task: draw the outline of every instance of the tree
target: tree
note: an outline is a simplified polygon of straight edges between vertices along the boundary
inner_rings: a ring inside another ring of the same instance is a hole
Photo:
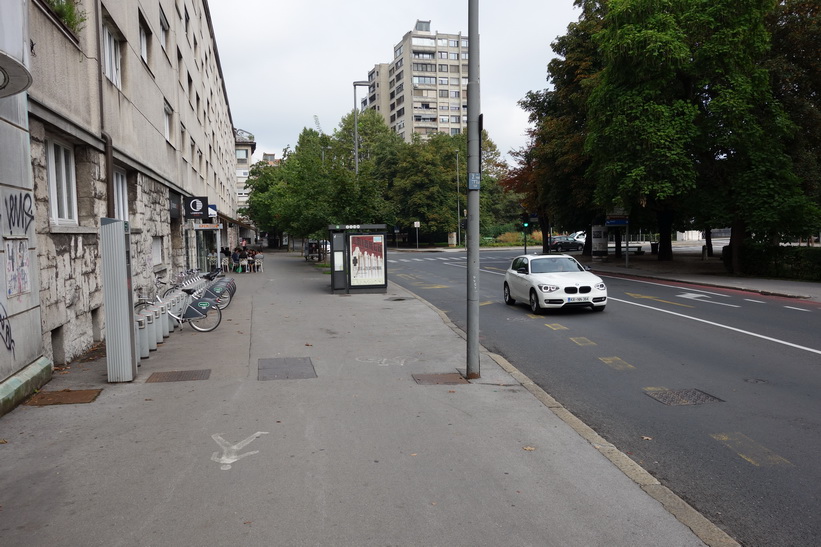
[[[804,192],[817,204],[821,204],[821,97],[818,92],[821,87],[821,58],[818,54],[818,45],[821,41],[821,6],[817,1],[801,0],[780,0],[774,10],[770,12],[766,19],[767,28],[772,36],[772,46],[766,57],[764,65],[770,73],[774,94],[797,129],[787,143],[786,151],[792,160],[794,173],[800,178]],[[818,229],[818,226],[807,226],[808,230]]]
[[[505,177],[505,186],[523,195],[522,206],[532,212],[537,212],[544,226],[552,225],[574,230],[581,226],[590,226],[594,218],[604,212],[594,201],[595,184],[587,174],[591,160],[585,149],[585,137],[587,133],[587,114],[589,97],[602,66],[602,61],[592,37],[601,30],[606,3],[598,1],[577,1],[576,6],[583,8],[579,21],[568,26],[567,34],[556,39],[551,46],[557,57],[548,64],[547,73],[552,89],[530,93],[518,104],[529,113],[529,119],[534,126],[530,133],[529,147],[512,153],[520,165]],[[585,252],[590,253],[592,241],[589,237]],[[545,238],[543,245],[547,247],[549,240]]]

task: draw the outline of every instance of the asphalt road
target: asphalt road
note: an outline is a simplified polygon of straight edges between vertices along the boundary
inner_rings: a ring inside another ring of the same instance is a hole
[[[524,303],[509,307],[502,302],[502,275],[516,252],[487,250],[480,257],[480,333],[482,345],[504,356],[571,411],[744,545],[821,545],[821,457],[821,344],[818,334],[821,323],[821,307],[817,303],[763,296],[745,292],[605,275],[610,302],[602,315],[583,310],[560,311],[534,317]],[[466,328],[465,253],[410,253],[395,255],[389,264],[391,279],[445,311],[456,325]]]

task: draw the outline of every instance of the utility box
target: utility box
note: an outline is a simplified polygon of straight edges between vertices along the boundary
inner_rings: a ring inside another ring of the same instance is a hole
[[[128,222],[109,218],[101,218],[100,237],[100,251],[102,268],[105,312],[107,369],[109,382],[126,382],[134,380],[136,376],[139,357],[136,346],[136,335],[137,323],[134,317],[131,269],[130,242],[130,231]]]

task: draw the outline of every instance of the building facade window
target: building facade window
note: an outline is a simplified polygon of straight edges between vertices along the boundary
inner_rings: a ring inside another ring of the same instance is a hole
[[[164,135],[167,141],[171,142],[172,138],[173,116],[173,110],[170,104],[166,100],[164,103]]]
[[[52,140],[47,142],[47,166],[49,186],[49,200],[51,221],[55,224],[77,224],[77,211],[76,188],[74,152],[72,146]]]
[[[114,195],[115,217],[120,220],[128,220],[128,198],[126,172],[120,169],[114,169]]]
[[[104,65],[103,69],[104,73],[107,77],[116,87],[121,88],[121,51],[120,44],[113,32],[108,26],[103,26],[104,58]]]
[[[160,21],[161,35],[160,33],[161,43],[162,47],[167,50],[169,37],[170,26],[163,10],[160,7]]]
[[[236,151],[236,155],[237,163],[239,164],[243,164],[248,163],[248,150],[244,149],[239,149],[237,150]]]

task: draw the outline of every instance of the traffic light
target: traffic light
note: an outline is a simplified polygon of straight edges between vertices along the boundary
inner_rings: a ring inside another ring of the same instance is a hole
[[[521,225],[523,229],[523,231],[528,231],[530,222],[530,215],[527,213],[522,213],[521,216]]]

